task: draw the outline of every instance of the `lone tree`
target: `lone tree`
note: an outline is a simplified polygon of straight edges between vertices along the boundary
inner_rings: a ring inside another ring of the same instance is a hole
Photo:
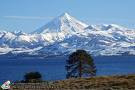
[[[28,83],[34,83],[41,82],[41,78],[42,78],[41,74],[38,72],[28,72],[30,73],[26,73],[24,76],[25,82]]]
[[[90,57],[90,53],[89,55],[85,50],[76,50],[78,51],[74,52],[71,54],[66,62],[67,63],[66,67],[67,73],[66,77],[68,78],[73,77],[82,77],[85,76],[83,77],[90,76],[95,76],[96,74],[96,67],[91,56]]]

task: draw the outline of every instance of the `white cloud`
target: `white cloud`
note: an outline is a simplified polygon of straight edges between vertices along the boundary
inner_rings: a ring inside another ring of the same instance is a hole
[[[54,17],[47,17],[35,16],[3,16],[4,18],[15,19],[42,19],[40,20],[45,19],[52,19]]]

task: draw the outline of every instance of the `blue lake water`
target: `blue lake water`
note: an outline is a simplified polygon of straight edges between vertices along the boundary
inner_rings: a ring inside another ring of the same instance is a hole
[[[65,79],[66,74],[65,67],[65,59],[66,61],[67,57],[48,57],[50,58],[40,59],[20,59],[22,58],[14,59],[4,59],[0,58],[0,83],[2,83],[4,81],[9,80],[13,81],[18,80],[22,80],[25,73],[32,71],[37,71],[41,73],[43,77],[44,80],[56,80]],[[106,56],[102,57],[94,57],[94,59],[97,69],[97,74],[98,76],[105,75],[116,75],[127,74],[131,74],[135,73],[135,56],[111,56],[107,57]]]

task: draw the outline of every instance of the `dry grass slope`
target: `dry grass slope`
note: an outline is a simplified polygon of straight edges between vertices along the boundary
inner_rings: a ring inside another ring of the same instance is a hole
[[[71,90],[80,90],[78,89],[83,90],[135,90],[135,75],[123,75],[119,76],[106,76],[98,77],[84,78],[80,78],[63,80],[56,81],[52,83],[46,84],[41,83],[35,84],[37,83],[33,84],[21,84],[23,85],[16,84],[12,86],[12,90],[62,90],[66,89]]]

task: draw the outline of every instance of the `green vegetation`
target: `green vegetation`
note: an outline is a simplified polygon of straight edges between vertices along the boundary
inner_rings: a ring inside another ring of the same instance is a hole
[[[38,72],[28,72],[30,73],[26,73],[24,76],[25,81],[23,82],[30,83],[34,83],[41,82],[42,81],[42,77],[40,73]]]
[[[66,77],[69,78],[74,77],[78,77],[89,76],[87,77],[91,76],[95,76],[96,74],[96,67],[91,56],[90,57],[90,53],[89,55],[85,50],[76,50],[78,51],[74,52],[70,55],[68,61],[67,59],[67,63],[66,67],[67,73]]]
[[[1,88],[0,86],[0,90],[4,90]]]

